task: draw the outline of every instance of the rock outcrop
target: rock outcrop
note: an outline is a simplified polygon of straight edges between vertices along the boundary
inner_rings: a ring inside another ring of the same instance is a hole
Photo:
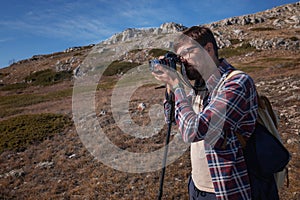
[[[270,31],[282,29],[296,29],[300,28],[300,2],[289,4],[277,7],[261,12],[247,15],[228,18],[217,22],[213,22],[209,24],[204,24],[213,30],[220,48],[225,48],[233,45],[231,41],[235,39],[242,41],[249,40],[250,45],[260,50],[271,49],[288,49],[295,50],[299,49],[299,38],[296,36],[289,38],[248,38],[252,36],[249,32],[258,31]],[[104,44],[115,44],[115,43],[128,41],[138,37],[144,37],[145,41],[151,35],[155,36],[165,34],[173,33],[182,31],[186,29],[184,25],[172,22],[163,24],[158,28],[129,28],[120,33],[116,34],[104,41]],[[248,29],[250,25],[260,25],[260,28],[254,29]]]
[[[177,23],[172,22],[170,23],[166,23],[162,24],[159,28],[129,28],[120,33],[114,35],[104,42],[104,44],[114,44],[118,42],[124,42],[130,40],[134,38],[140,37],[144,35],[150,35],[148,34],[156,35],[172,33],[181,31],[187,28],[181,24],[177,24]]]

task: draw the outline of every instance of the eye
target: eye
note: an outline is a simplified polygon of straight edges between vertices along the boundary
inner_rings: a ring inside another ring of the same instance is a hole
[[[185,56],[189,53],[189,50],[187,49],[183,49],[180,54],[180,56],[184,57]]]
[[[195,48],[196,50],[196,47],[188,47],[190,48],[183,49],[180,53],[179,55],[182,57],[188,57],[189,58],[190,57],[190,53],[192,53]]]

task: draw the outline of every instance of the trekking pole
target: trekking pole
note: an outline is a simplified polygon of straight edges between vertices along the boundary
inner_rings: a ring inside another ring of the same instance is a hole
[[[174,113],[174,109],[173,98],[174,94],[173,93],[168,91],[167,98],[168,103],[171,105],[170,112],[168,118],[168,128],[165,143],[165,148],[163,160],[162,165],[162,170],[160,180],[160,186],[158,196],[158,200],[161,200],[163,192],[163,187],[165,172],[166,168],[166,164],[168,151],[168,146],[171,133],[172,124],[173,120],[172,121],[172,116]]]

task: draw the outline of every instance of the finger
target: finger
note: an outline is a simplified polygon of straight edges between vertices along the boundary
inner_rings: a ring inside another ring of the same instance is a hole
[[[162,71],[166,68],[164,67],[160,64],[156,64],[158,65],[155,65],[156,70]]]
[[[154,74],[154,78],[160,82],[164,82],[164,80],[162,78],[155,75]]]
[[[156,72],[152,72],[152,75],[157,79],[162,79],[163,76],[161,76],[163,75]]]

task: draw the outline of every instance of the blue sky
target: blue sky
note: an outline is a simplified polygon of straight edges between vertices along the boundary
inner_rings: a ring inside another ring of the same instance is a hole
[[[255,13],[261,11],[280,5],[297,2],[297,0],[208,0],[169,0],[94,0],[75,0],[71,1],[67,0],[2,0],[0,5],[0,68],[8,66],[12,61],[16,61],[32,57],[33,55],[46,54],[62,51],[69,47],[95,44],[108,38],[114,34],[122,31],[127,28],[159,27],[162,23],[169,22],[174,22],[189,26],[208,23],[220,20],[225,18]]]

